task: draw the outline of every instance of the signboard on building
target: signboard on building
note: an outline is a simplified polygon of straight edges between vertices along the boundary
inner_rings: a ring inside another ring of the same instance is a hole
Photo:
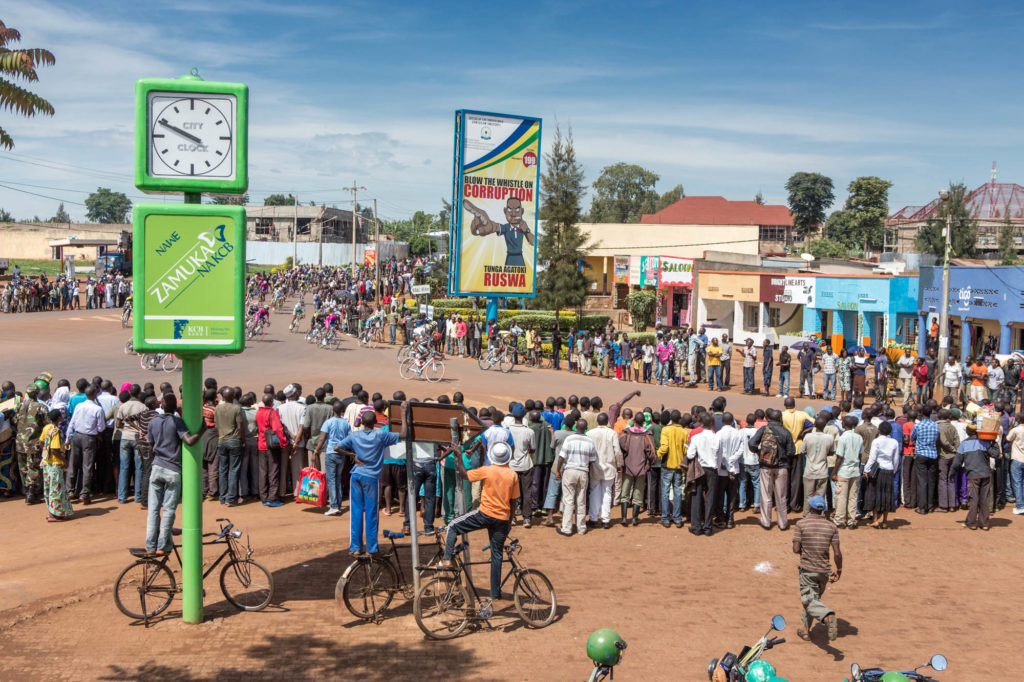
[[[781,303],[785,302],[785,276],[781,275],[761,275],[760,284],[760,301],[770,303]]]
[[[452,294],[457,295],[482,295],[492,297],[533,297],[536,293],[536,267],[540,129],[541,119],[463,110],[458,110],[455,122],[455,161],[450,276]]]
[[[376,249],[368,249],[370,248],[364,250],[364,266],[369,267],[374,267],[376,260]]]
[[[787,276],[785,278],[783,302],[792,304],[805,305],[813,307],[815,304],[815,277],[797,277]]]
[[[133,210],[134,282],[134,348],[139,352],[195,352],[240,353],[244,348],[244,318],[246,225],[244,207],[194,204],[137,204]]]
[[[414,296],[425,295],[430,295],[430,284],[421,284],[419,285],[411,285],[411,292]]]
[[[617,256],[614,256],[614,270],[613,275],[615,284],[630,284],[630,256]]]
[[[660,272],[659,263],[659,257],[655,256],[640,256],[639,287],[652,286],[658,289]]]
[[[660,259],[660,287],[672,286],[693,287],[693,274],[694,260],[692,259],[661,256]]]

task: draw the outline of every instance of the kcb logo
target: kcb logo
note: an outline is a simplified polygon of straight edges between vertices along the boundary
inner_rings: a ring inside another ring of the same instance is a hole
[[[523,159],[524,166],[528,167],[532,167],[537,165],[537,155],[531,151],[524,154]]]

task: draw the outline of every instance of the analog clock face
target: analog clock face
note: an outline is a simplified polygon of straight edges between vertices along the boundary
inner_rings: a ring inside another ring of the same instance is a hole
[[[185,177],[224,179],[234,179],[236,171],[234,154],[236,110],[236,104],[234,95],[217,95],[203,94],[194,96],[187,93],[151,92],[149,96],[149,172],[151,176],[176,178]]]

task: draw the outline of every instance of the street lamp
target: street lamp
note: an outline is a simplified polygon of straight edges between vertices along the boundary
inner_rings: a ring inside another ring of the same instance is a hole
[[[946,222],[944,234],[944,249],[942,287],[938,341],[937,365],[940,369],[946,365],[949,347],[949,268],[951,245],[951,213],[949,203],[950,192],[946,188],[939,190],[939,197],[946,210]]]

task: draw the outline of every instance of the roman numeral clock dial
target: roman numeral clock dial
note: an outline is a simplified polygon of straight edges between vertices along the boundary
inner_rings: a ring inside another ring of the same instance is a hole
[[[233,146],[235,142],[236,101],[234,95],[216,95],[194,96],[177,93],[149,92],[149,172],[151,176],[168,178],[183,177],[212,178],[232,180],[236,173]]]

